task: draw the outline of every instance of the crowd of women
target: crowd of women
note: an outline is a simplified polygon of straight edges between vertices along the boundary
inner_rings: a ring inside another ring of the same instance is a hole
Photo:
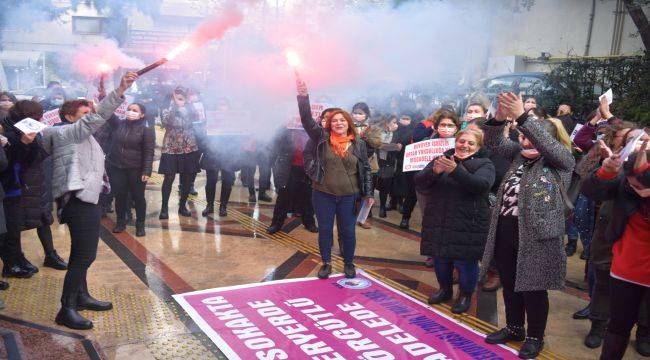
[[[564,288],[567,258],[575,253],[580,238],[591,300],[589,306],[573,314],[575,318],[590,318],[592,326],[584,341],[589,348],[603,346],[602,359],[619,359],[624,355],[632,328],[637,324],[636,351],[650,357],[648,322],[650,287],[650,217],[650,166],[647,159],[648,135],[634,124],[615,118],[604,101],[586,120],[572,140],[569,135],[578,124],[568,104],[561,105],[554,119],[532,97],[524,101],[512,92],[498,95],[496,112],[490,115],[482,103],[470,103],[461,119],[447,106],[430,112],[416,103],[391,104],[388,109],[372,109],[365,103],[354,104],[350,113],[340,108],[328,108],[313,120],[306,84],[298,78],[298,108],[303,129],[281,129],[267,146],[246,138],[208,135],[205,121],[194,105],[196,93],[176,87],[159,112],[164,133],[158,173],[163,174],[160,220],[169,219],[169,201],[176,174],[180,175],[178,215],[193,216],[187,206],[197,173],[206,170],[205,196],[208,204],[201,215],[213,215],[218,180],[222,180],[218,215],[224,217],[238,170],[251,202],[271,200],[268,194],[272,172],[277,198],[268,234],[282,231],[288,212],[299,214],[306,229],[317,234],[322,263],[317,276],[325,279],[332,273],[331,254],[334,244],[334,226],[347,278],[355,277],[356,230],[372,228],[372,221],[358,219],[359,209],[372,204],[378,190],[380,219],[390,211],[401,212],[400,227],[408,230],[416,204],[422,210],[421,253],[434,271],[440,288],[429,297],[430,305],[453,300],[452,313],[465,313],[479,284],[485,292],[502,287],[507,325],[485,338],[490,345],[523,340],[519,356],[532,359],[542,351],[549,310],[548,291]],[[155,133],[146,105],[138,101],[128,105],[123,121],[114,114],[137,75],[128,72],[115,92],[99,95],[99,104],[84,100],[60,101],[58,90],[46,102],[18,101],[9,93],[1,93],[0,200],[0,252],[5,277],[28,278],[39,270],[21,252],[21,232],[36,228],[45,253],[44,266],[67,270],[57,323],[76,329],[90,329],[93,323],[79,314],[77,309],[110,310],[113,304],[95,299],[88,292],[86,274],[96,255],[101,215],[115,199],[115,233],[124,232],[134,207],[136,236],[145,236],[145,187],[153,172]],[[402,172],[405,148],[416,142],[442,138],[455,139],[455,145],[420,171]],[[44,109],[58,107],[61,122],[38,133],[23,133],[15,125],[25,118],[42,119]],[[71,252],[68,264],[56,253],[52,239],[53,213],[70,228]],[[232,157],[232,148],[244,149],[244,157]],[[259,165],[259,197],[255,188],[255,171]],[[622,149],[634,141],[632,152],[621,154]]]

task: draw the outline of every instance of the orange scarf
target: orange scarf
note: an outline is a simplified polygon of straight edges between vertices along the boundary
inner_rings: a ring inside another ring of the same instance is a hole
[[[353,135],[339,135],[332,132],[330,134],[330,142],[331,148],[334,154],[342,158],[345,157],[347,150],[347,145],[350,141],[354,140],[355,136]]]

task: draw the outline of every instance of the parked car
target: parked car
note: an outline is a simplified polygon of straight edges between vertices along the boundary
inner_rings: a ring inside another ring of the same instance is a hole
[[[494,102],[498,94],[503,92],[510,91],[526,96],[530,96],[550,89],[545,79],[545,73],[541,72],[520,72],[500,75],[489,77],[478,81],[471,87],[469,92],[460,103],[459,111],[463,112],[466,107],[470,102],[479,101],[488,106]]]

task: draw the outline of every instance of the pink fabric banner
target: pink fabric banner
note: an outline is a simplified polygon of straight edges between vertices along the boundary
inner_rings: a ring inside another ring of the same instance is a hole
[[[318,360],[349,359],[370,360],[413,359],[439,360],[446,359],[517,359],[514,351],[506,347],[486,344],[483,335],[424,304],[387,286],[360,271],[356,279],[347,279],[340,275],[333,276],[326,280],[312,278],[284,280],[206,290],[174,295],[175,299],[206,334],[229,359],[309,359]]]

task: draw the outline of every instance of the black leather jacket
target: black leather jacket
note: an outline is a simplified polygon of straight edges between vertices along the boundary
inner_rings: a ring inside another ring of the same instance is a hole
[[[111,165],[123,169],[141,169],[143,175],[150,176],[152,171],[152,166],[155,144],[155,132],[153,128],[147,126],[146,119],[133,121],[121,120],[114,116],[109,121],[107,125],[111,127],[111,138],[109,151],[107,155],[107,160]]]
[[[301,122],[310,139],[303,154],[306,173],[312,181],[319,183],[324,182],[325,156],[325,148],[328,144],[330,135],[329,131],[323,129],[312,117],[309,96],[297,96]],[[368,160],[368,155],[366,143],[358,137],[352,143],[351,150],[353,155],[358,158],[358,167],[357,171],[359,183],[360,196],[365,197],[373,197],[374,193],[371,170]]]

